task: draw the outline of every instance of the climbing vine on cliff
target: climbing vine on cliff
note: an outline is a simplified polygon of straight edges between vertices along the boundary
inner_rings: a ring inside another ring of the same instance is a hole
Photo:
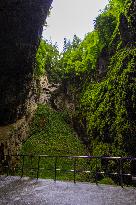
[[[46,151],[52,154],[80,154],[85,153],[96,156],[135,156],[136,150],[136,98],[136,37],[136,8],[134,5],[135,0],[110,0],[103,12],[98,16],[94,22],[94,30],[86,35],[82,42],[75,34],[72,42],[65,38],[63,51],[60,55],[57,46],[42,39],[36,57],[37,67],[35,74],[36,78],[46,75],[51,83],[58,83],[57,88],[51,96],[49,105],[39,105],[31,128],[32,136],[23,147],[23,152],[41,153]],[[107,172],[107,163],[111,174],[115,169],[117,163],[101,160],[96,166],[96,160],[91,159],[91,163],[86,163],[90,166],[88,170],[92,170],[92,177],[94,180],[96,170],[102,169]],[[128,170],[135,173],[136,164],[132,161],[131,166],[126,163],[123,164],[123,171]],[[84,153],[83,143],[87,146]],[[116,181],[115,175],[112,179]]]
[[[61,59],[65,74],[65,79],[70,82],[68,83],[73,85],[73,92],[77,95],[78,91],[78,100],[76,104],[76,115],[80,125],[86,132],[91,143],[91,154],[95,154],[104,155],[102,154],[111,155],[124,155],[128,154],[133,155],[135,154],[135,149],[133,143],[135,140],[135,133],[136,129],[135,118],[136,103],[135,72],[136,52],[134,40],[134,29],[131,25],[134,17],[129,11],[132,2],[128,0],[124,1],[120,0],[111,0],[103,12],[96,18],[94,31],[86,35],[85,39],[81,42],[77,48],[66,51]],[[106,149],[100,149],[101,145],[105,145]],[[101,72],[105,74],[101,76]]]
[[[45,72],[50,80],[61,83],[64,88],[66,95],[71,94],[75,104],[75,112],[72,117],[77,120],[79,126],[81,126],[88,138],[88,142],[90,142],[90,153],[92,154],[121,155],[125,155],[127,154],[134,155],[135,149],[132,142],[135,141],[135,133],[136,129],[135,120],[136,101],[135,97],[136,92],[135,85],[135,64],[136,60],[135,37],[134,21],[135,17],[133,9],[130,9],[133,3],[129,0],[110,0],[103,12],[98,16],[94,22],[94,30],[86,35],[83,41],[82,41],[75,35],[71,43],[68,39],[64,39],[64,47],[63,51],[60,55],[56,46],[42,40],[37,55],[37,75],[43,75]],[[102,145],[104,149],[100,149]]]

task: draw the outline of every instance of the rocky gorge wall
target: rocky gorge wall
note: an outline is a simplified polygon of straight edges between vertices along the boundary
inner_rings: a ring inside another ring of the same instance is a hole
[[[16,153],[21,143],[27,136],[30,123],[36,106],[34,97],[35,83],[33,80],[33,72],[36,66],[35,59],[40,40],[47,15],[52,2],[52,0],[2,0],[0,3],[0,70],[0,143],[3,143],[5,148],[5,153]]]

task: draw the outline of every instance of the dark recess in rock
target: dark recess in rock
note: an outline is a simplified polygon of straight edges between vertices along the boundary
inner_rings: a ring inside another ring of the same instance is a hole
[[[14,122],[18,119],[25,115],[26,110],[26,106],[29,95],[33,73],[35,66],[35,58],[37,49],[39,44],[39,40],[41,36],[44,23],[46,19],[52,0],[1,0],[0,3],[0,125],[4,125],[9,124]]]

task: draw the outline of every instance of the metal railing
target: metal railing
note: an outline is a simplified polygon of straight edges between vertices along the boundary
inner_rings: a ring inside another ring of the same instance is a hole
[[[21,177],[29,175],[28,173],[33,172],[37,173],[36,174],[36,178],[38,179],[41,171],[52,171],[54,175],[54,181],[58,180],[57,179],[57,175],[60,171],[73,173],[73,180],[75,184],[76,182],[76,177],[78,173],[90,174],[92,172],[91,168],[86,170],[81,168],[82,166],[81,167],[80,165],[80,170],[78,165],[80,159],[83,160],[89,160],[89,164],[93,160],[94,165],[95,169],[95,175],[94,173],[96,185],[98,182],[99,175],[110,176],[117,176],[118,178],[119,185],[123,187],[124,180],[123,182],[124,177],[128,177],[131,179],[129,180],[135,179],[136,174],[136,170],[135,169],[135,173],[131,173],[131,170],[129,173],[125,173],[123,165],[127,162],[129,162],[129,165],[135,161],[136,161],[136,158],[132,157],[115,157],[95,156],[59,156],[39,155],[33,155],[29,154],[31,155],[5,155],[3,160],[0,162],[1,166],[0,172],[6,174],[7,176],[10,175],[18,169]],[[70,159],[74,162],[71,165],[71,169],[65,169],[59,168],[58,164],[58,160],[63,161],[63,159]],[[46,159],[51,159],[51,163],[53,167],[48,169],[48,168],[41,167],[40,163],[43,158]],[[108,171],[108,163],[112,161],[116,162],[116,168],[117,168],[116,172],[114,171],[115,172]],[[33,158],[34,160],[34,168],[33,165]],[[28,160],[29,161],[25,164],[26,160]],[[103,165],[103,161],[104,163],[106,165]],[[30,166],[26,166],[26,164],[28,165]]]

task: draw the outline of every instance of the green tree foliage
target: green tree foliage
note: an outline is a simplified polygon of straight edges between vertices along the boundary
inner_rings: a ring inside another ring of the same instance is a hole
[[[63,52],[66,52],[70,47],[71,49],[71,44],[70,40],[69,40],[66,38],[64,38]]]
[[[49,80],[52,81],[58,81],[60,72],[59,69],[59,52],[57,46],[58,45],[54,45],[51,43],[46,42],[48,41],[41,40],[38,51],[37,52],[36,59],[37,67],[35,71],[35,75],[37,76],[41,76],[45,74],[47,75]]]
[[[43,40],[41,40],[40,45],[37,52],[36,58],[36,62],[37,66],[36,67],[35,74],[36,76],[40,76],[44,74],[45,73],[45,69],[46,57],[45,58],[46,54],[45,44]]]
[[[124,48],[122,43],[124,40],[120,32],[124,25],[121,25],[121,16],[124,15],[129,25],[131,25],[131,19],[128,13],[128,9],[130,6],[131,0],[122,1],[124,0],[111,0],[105,10],[95,19],[95,28],[93,32],[87,34],[83,41],[74,49],[71,45],[68,50],[65,51],[61,60],[61,65],[65,74],[65,79],[71,83],[76,94],[78,90],[78,100],[76,114],[78,117],[80,123],[86,130],[91,143],[91,153],[95,155],[127,155],[125,154],[134,155],[135,151],[133,144],[135,137],[136,124],[135,123],[135,115],[136,103],[135,95],[136,91],[135,84],[135,73],[136,51],[134,45],[126,45]],[[98,61],[103,52],[104,48],[108,55],[107,57],[109,62],[106,68],[107,73],[103,79],[98,82],[99,77],[97,75],[99,67]],[[83,124],[85,118],[86,124]],[[128,29],[126,32],[130,32]]]
[[[95,28],[97,31],[99,35],[100,40],[103,46],[108,46],[110,42],[111,38],[112,35],[116,27],[117,21],[116,22],[116,17],[110,13],[109,12],[105,12],[101,14],[96,18],[95,23]]]
[[[75,115],[78,116],[79,122],[86,130],[91,142],[91,153],[94,154],[105,154],[104,153],[112,155],[125,155],[125,153],[134,154],[134,149],[131,150],[132,142],[135,136],[135,123],[134,119],[135,111],[135,80],[134,75],[135,71],[135,59],[136,51],[133,45],[127,44],[124,46],[123,42],[124,35],[121,34],[121,30],[123,26],[120,17],[125,16],[129,28],[126,32],[130,33],[132,15],[131,19],[128,11],[131,1],[129,0],[110,0],[104,11],[96,18],[95,23],[94,30],[86,35],[83,41],[82,41],[75,35],[72,42],[65,38],[64,41],[64,49],[60,56],[56,47],[43,41],[42,40],[37,55],[38,72],[42,74],[46,71],[49,77],[55,80],[59,78],[61,79],[63,84],[69,91],[75,95],[76,101],[76,111]],[[106,66],[106,74],[101,80],[98,75],[99,69],[99,59],[105,57],[109,60]],[[106,50],[106,56],[102,53]],[[86,123],[84,126],[84,119]]]
[[[101,45],[99,45],[99,39],[97,31],[94,31],[86,36],[83,42],[79,44],[79,42],[78,44],[75,38],[74,38],[72,43],[69,49],[64,53],[62,58],[61,60],[62,66],[66,74],[71,72],[75,73],[75,75],[79,73],[92,68],[95,69],[96,63],[96,57],[98,54],[101,48]]]
[[[71,93],[72,91],[72,89],[75,93],[80,90],[81,90],[86,79],[87,77],[87,80],[89,76],[89,82],[90,80],[90,75],[91,77],[91,82],[95,77],[96,73],[96,69],[97,59],[99,55],[102,48],[102,46],[99,40],[99,36],[97,31],[93,31],[92,33],[87,34],[85,38],[82,42],[75,36],[74,37],[70,47],[64,52],[60,61],[61,69],[63,71],[64,75],[64,83],[66,78],[69,85],[70,83],[72,86]]]
[[[67,96],[70,93],[75,104],[75,112],[71,114],[73,118],[84,132],[90,143],[89,148],[90,155],[98,156],[102,155],[109,156],[135,156],[136,150],[135,146],[136,140],[136,92],[136,64],[136,55],[135,40],[136,32],[134,27],[135,15],[130,12],[131,0],[110,0],[104,11],[96,18],[95,22],[94,31],[88,33],[82,42],[75,34],[72,42],[65,38],[63,52],[59,55],[57,47],[42,40],[37,53],[37,66],[36,75],[39,76],[47,73],[49,80],[57,82],[60,80]],[[25,152],[31,150],[36,153],[40,151],[47,151],[51,154],[78,154],[84,152],[83,148],[78,140],[76,141],[73,140],[74,133],[72,129],[68,127],[65,118],[62,114],[55,111],[47,107],[39,106],[35,118],[32,130],[34,134],[34,138],[29,140],[23,148]],[[101,161],[96,165],[96,160],[90,160],[89,169],[95,173],[96,168],[101,170]],[[102,77],[100,77],[100,70],[106,58],[106,71]],[[114,172],[117,163],[109,162],[109,171]],[[110,178],[106,178],[105,183],[113,182]],[[128,170],[128,163],[124,165],[123,170]],[[72,148],[69,144],[73,141]],[[75,147],[79,149],[75,153]],[[38,146],[35,146],[37,142]]]

